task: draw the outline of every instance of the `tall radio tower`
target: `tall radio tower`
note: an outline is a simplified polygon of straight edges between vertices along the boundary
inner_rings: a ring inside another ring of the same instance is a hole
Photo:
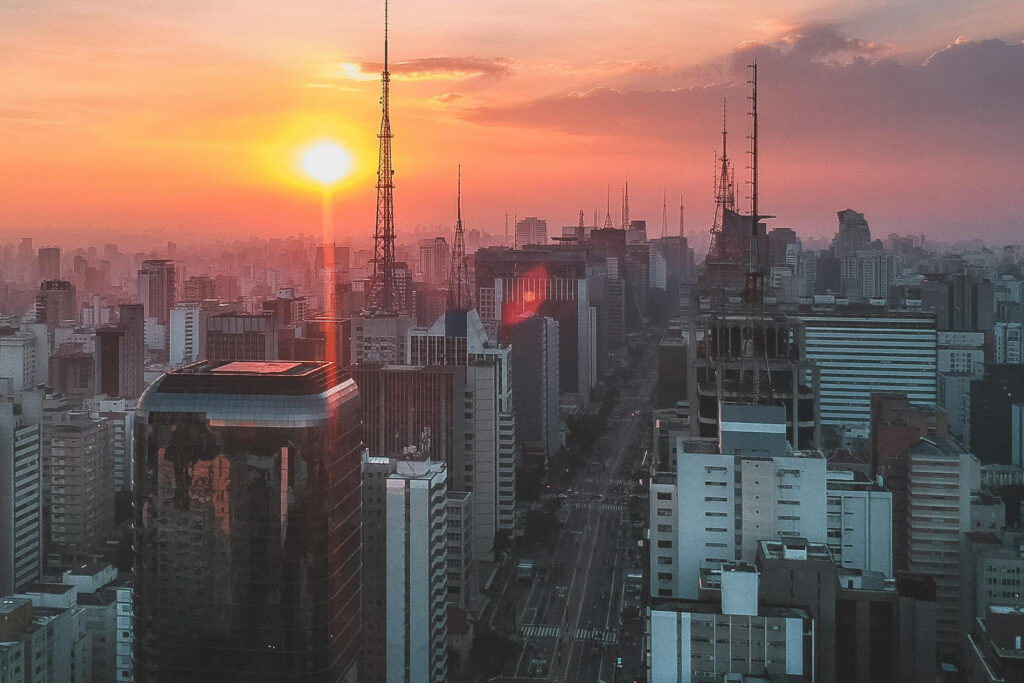
[[[458,176],[457,205],[457,220],[455,226],[454,241],[451,256],[451,263],[449,277],[449,289],[447,297],[447,310],[456,311],[466,311],[472,307],[472,298],[469,288],[467,268],[467,259],[465,251],[464,230],[461,214],[461,165],[459,165]]]
[[[752,117],[752,133],[750,137],[751,175],[751,224],[749,269],[746,278],[745,294],[748,304],[759,311],[764,302],[764,276],[760,256],[758,226],[761,218],[771,218],[759,214],[758,201],[758,133],[757,84],[757,61],[748,66],[753,74],[749,83],[752,87],[750,116]]]
[[[393,198],[392,135],[389,116],[389,96],[390,76],[388,68],[388,1],[385,0],[384,45],[384,59],[382,75],[382,117],[379,135],[379,160],[377,180],[377,203],[374,242],[373,270],[366,298],[366,313],[372,315],[387,315],[397,313],[398,307],[394,279],[394,246],[395,238]]]
[[[623,199],[622,212],[622,229],[625,230],[629,229],[630,224],[629,213],[629,205],[628,182],[626,180]]]
[[[610,212],[610,184],[607,189],[606,208],[606,216],[603,227],[606,229],[610,228],[614,228]]]
[[[684,212],[685,208],[683,202],[683,198],[680,194],[679,213],[679,237],[685,237],[684,216]]]

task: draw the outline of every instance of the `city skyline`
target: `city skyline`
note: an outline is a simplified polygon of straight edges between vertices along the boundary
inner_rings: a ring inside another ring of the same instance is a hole
[[[741,167],[747,121],[744,65],[755,57],[762,66],[761,207],[782,225],[819,239],[832,233],[834,211],[851,205],[868,214],[879,234],[912,233],[949,241],[966,233],[999,242],[1014,239],[1023,218],[1012,200],[1022,188],[1022,148],[1009,143],[1018,132],[1024,113],[1024,22],[1010,3],[991,0],[962,18],[955,3],[894,7],[865,2],[839,8],[795,1],[765,10],[746,5],[659,7],[654,3],[600,11],[520,5],[515,12],[471,5],[436,15],[420,4],[392,7],[392,54],[396,229],[400,241],[420,225],[452,223],[452,167],[464,163],[466,227],[500,235],[505,213],[545,217],[553,226],[576,224],[577,211],[603,207],[605,185],[630,181],[632,214],[658,228],[662,190],[685,196],[688,234],[706,234],[712,211],[713,160],[722,98],[728,99],[733,156]],[[242,13],[225,4],[202,8],[131,8],[118,3],[57,2],[43,7],[17,2],[0,9],[10,33],[0,34],[0,50],[12,57],[0,81],[11,95],[0,116],[8,133],[0,143],[7,195],[0,232],[7,241],[25,234],[70,241],[101,227],[112,236],[172,229],[183,239],[216,230],[227,238],[318,232],[318,194],[296,171],[297,154],[322,138],[334,139],[354,156],[354,169],[334,193],[338,239],[361,239],[372,232],[382,19],[379,3],[360,2],[355,7],[307,6],[301,11],[255,4]],[[679,26],[679,32],[649,29],[653,26]]]

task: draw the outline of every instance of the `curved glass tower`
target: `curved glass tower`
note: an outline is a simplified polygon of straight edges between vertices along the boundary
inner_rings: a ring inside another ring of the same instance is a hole
[[[360,637],[361,430],[358,389],[349,375],[330,362],[201,362],[163,376],[143,394],[136,416],[135,467],[135,671],[139,681],[351,681],[356,674]]]

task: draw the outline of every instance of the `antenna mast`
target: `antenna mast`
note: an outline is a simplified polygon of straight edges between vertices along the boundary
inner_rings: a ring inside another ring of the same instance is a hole
[[[388,2],[385,0],[384,45],[384,62],[382,74],[382,116],[379,134],[379,160],[377,182],[377,205],[374,238],[374,249],[373,270],[366,299],[365,313],[371,315],[385,315],[397,313],[399,308],[394,285],[394,245],[395,239],[393,198],[392,135],[389,114],[389,91],[390,85],[388,35]]]
[[[757,66],[756,61],[748,66],[752,71],[752,78],[749,82],[752,87],[751,101],[752,133],[750,137],[751,143],[751,224],[749,269],[746,280],[746,296],[748,303],[755,307],[760,307],[764,301],[764,274],[762,270],[759,249],[758,227],[761,217],[758,207],[758,120],[757,97]]]
[[[684,222],[684,209],[683,198],[680,194],[679,215],[679,235],[681,238],[685,237]]]
[[[663,212],[662,231],[662,235],[661,235],[663,239],[668,236],[667,229],[667,192],[663,187]]]
[[[629,229],[630,224],[629,217],[629,204],[628,185],[628,181],[626,181],[623,199],[622,218],[622,229],[625,230]]]
[[[611,217],[610,212],[610,184],[607,188],[606,209],[606,216],[603,227],[607,229],[610,228],[614,228]]]
[[[468,288],[467,256],[465,252],[464,229],[461,214],[461,163],[458,167],[457,202],[457,216],[451,260],[449,279],[449,288],[446,310],[462,311],[469,310],[472,305],[472,298]]]

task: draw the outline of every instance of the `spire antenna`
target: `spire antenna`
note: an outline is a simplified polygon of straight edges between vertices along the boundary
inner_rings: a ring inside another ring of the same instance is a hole
[[[662,238],[666,238],[668,236],[667,219],[667,190],[663,187],[663,210],[662,233]]]
[[[446,310],[455,311],[465,311],[472,307],[471,296],[468,285],[467,260],[465,251],[464,228],[461,213],[461,165],[459,163],[457,181],[457,216],[451,259]]]
[[[389,315],[398,313],[404,306],[398,300],[395,284],[395,258],[394,253],[395,239],[393,194],[394,186],[394,172],[392,164],[392,135],[389,114],[390,75],[388,68],[388,34],[389,12],[388,1],[385,0],[384,45],[384,62],[382,74],[382,93],[381,98],[382,114],[379,135],[379,158],[377,180],[377,204],[374,237],[374,250],[373,269],[366,297],[365,315]]]
[[[614,228],[611,217],[610,212],[610,184],[607,187],[606,212],[606,216],[603,227],[607,229],[608,228]]]

